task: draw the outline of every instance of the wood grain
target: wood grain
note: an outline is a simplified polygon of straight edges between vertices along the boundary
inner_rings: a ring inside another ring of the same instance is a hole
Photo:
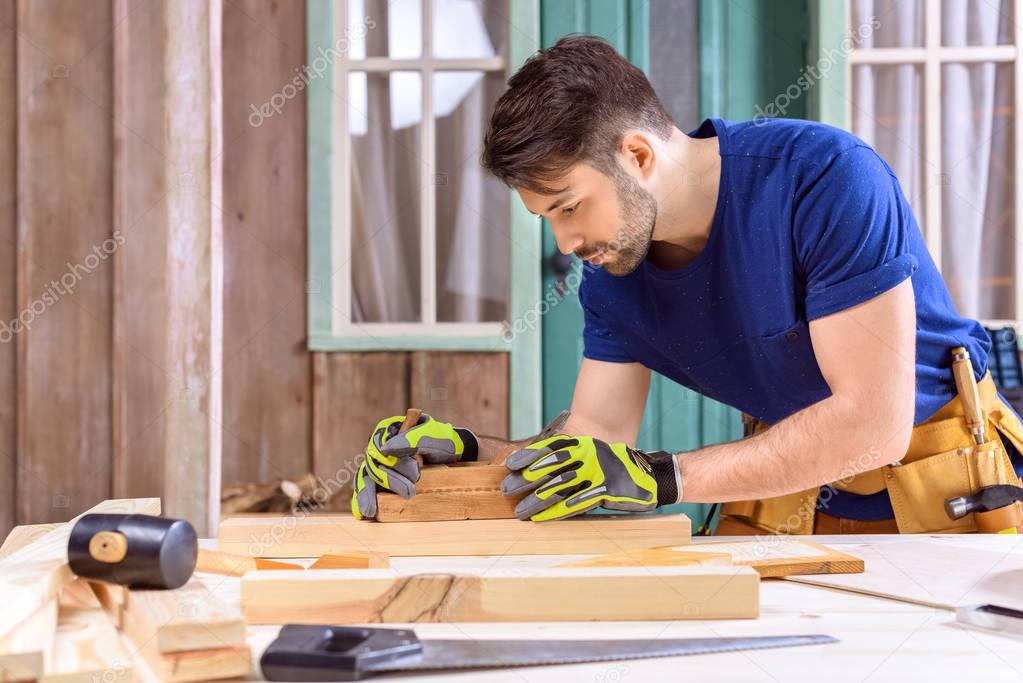
[[[244,0],[224,4],[224,103],[224,438],[223,469],[225,481],[266,481],[297,478],[312,469],[312,359],[306,347],[307,224],[306,219],[306,116],[304,95],[289,99],[280,112],[253,125],[251,105],[260,106],[296,78],[305,60],[305,3]]]
[[[21,622],[55,596],[74,578],[67,564],[67,542],[77,517],[0,560],[0,595],[5,596],[4,609],[0,616],[0,638],[4,637]],[[161,514],[160,499],[125,499],[104,501],[83,513]]]
[[[166,272],[168,294],[164,330],[166,337],[166,368],[173,380],[165,384],[166,424],[164,436],[164,502],[168,515],[186,519],[204,536],[214,534],[219,515],[222,425],[223,230],[222,225],[221,21],[222,3],[218,0],[208,2],[162,3],[167,39],[164,58],[166,135],[165,168],[171,190],[164,205],[168,230]]]
[[[2,559],[60,526],[63,523],[46,523],[48,524],[26,525],[22,525],[14,527],[5,539],[0,549],[0,559]]]
[[[166,272],[167,212],[165,204],[170,191],[165,158],[167,97],[163,62],[166,49],[166,28],[160,3],[114,0],[113,54],[114,86],[113,110],[118,125],[114,125],[113,194],[114,233],[122,235],[125,242],[114,255],[113,296],[113,491],[115,497],[160,496],[163,489],[167,382],[165,320],[168,305]],[[145,464],[139,462],[139,454],[145,454]]]
[[[418,406],[433,417],[460,427],[466,427],[478,434],[507,439],[509,406],[508,354],[497,352],[448,352],[418,351],[411,354],[410,404]]]
[[[653,514],[620,516],[602,515],[542,523],[524,522],[517,520],[488,520],[378,523],[358,520],[346,515],[313,515],[298,518],[270,515],[229,518],[220,525],[219,548],[223,551],[267,557],[312,557],[358,549],[388,552],[392,556],[572,554],[600,554],[637,546],[682,545],[690,543],[690,520],[684,515]]]
[[[105,678],[116,678],[130,683],[134,676],[129,653],[124,646],[120,636],[85,580],[75,580],[64,588],[60,596],[58,624],[53,649],[53,665],[40,680],[40,683],[94,683]]]
[[[859,573],[864,571],[864,563],[861,559],[814,542],[792,539],[770,538],[765,540],[730,542],[629,550],[586,560],[559,565],[565,567],[661,566],[687,565],[706,557],[724,558],[729,564],[752,567],[764,578],[781,577],[794,575]]]
[[[111,178],[112,174],[112,52],[109,41],[112,22],[111,3],[84,3],[73,0],[21,0],[17,3],[18,251],[18,308],[34,319],[15,337],[18,351],[18,518],[25,523],[64,521],[72,511],[110,496],[112,449],[111,398],[112,262],[108,254],[117,248],[112,242]]]
[[[0,536],[5,536],[16,523],[16,495],[15,484],[17,478],[16,421],[16,345],[9,331],[10,321],[17,316],[17,136],[17,73],[16,2],[0,3],[0,320],[8,331],[0,333]]]
[[[356,459],[363,452],[376,424],[386,417],[404,414],[409,406],[409,357],[407,353],[376,352],[316,354],[316,369],[314,385],[315,409],[315,466],[314,473],[325,481],[340,509],[348,511],[352,483],[357,466]]]
[[[526,494],[507,498],[501,492],[501,482],[509,473],[508,469],[500,465],[477,463],[451,465],[426,465],[422,467],[420,480],[416,484],[416,495],[409,499],[384,491],[378,492],[377,501],[378,508],[376,519],[380,522],[499,519],[515,519],[515,506]]]
[[[52,667],[53,643],[58,624],[58,598],[52,598],[0,641],[0,681],[29,681],[38,680],[46,670]]]
[[[386,623],[518,621],[653,620],[755,618],[759,610],[759,575],[746,567],[715,566],[705,567],[534,569],[490,569],[466,573],[410,574],[392,570],[351,570],[312,572],[255,572],[242,578],[241,605],[247,621],[252,624],[285,623]]]

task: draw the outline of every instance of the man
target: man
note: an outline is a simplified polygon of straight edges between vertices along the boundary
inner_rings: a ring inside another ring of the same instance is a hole
[[[542,521],[572,516],[592,509],[643,510],[678,502],[726,502],[718,533],[809,533],[972,530],[972,520],[954,522],[944,515],[943,501],[970,485],[1020,482],[1010,463],[1023,443],[1019,418],[998,398],[986,369],[990,340],[980,323],[958,316],[893,171],[866,143],[850,134],[821,124],[794,120],[706,121],[688,136],[674,126],[642,72],[597,38],[573,35],[534,56],[512,77],[493,114],[483,153],[483,164],[517,193],[529,211],[549,221],[559,248],[588,262],[579,294],[585,315],[584,354],[568,421],[557,435],[527,444],[507,459],[506,495],[528,494],[516,508],[519,518]],[[411,431],[397,434],[398,416],[378,424],[358,479],[352,506],[357,515],[372,516],[377,485],[411,496],[418,473],[414,452],[430,463],[491,457],[506,444],[425,417]],[[634,450],[652,370],[757,419],[754,436],[685,453],[645,453]],[[989,428],[981,445],[971,438],[951,369],[953,348],[964,347],[972,362]]]

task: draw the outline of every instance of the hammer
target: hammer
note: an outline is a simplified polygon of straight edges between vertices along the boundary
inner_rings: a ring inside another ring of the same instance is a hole
[[[950,519],[956,520],[962,518],[971,513],[987,513],[1006,510],[1009,514],[1000,517],[991,530],[1008,530],[1015,527],[1023,526],[1023,507],[1019,503],[1023,498],[1023,488],[1012,485],[991,485],[980,489],[976,494],[946,499],[945,510]],[[978,521],[978,529],[982,526]]]
[[[302,569],[299,565],[198,549],[197,535],[192,525],[184,520],[137,514],[88,514],[81,517],[73,527],[68,540],[68,557],[70,569],[80,577],[121,585],[135,589],[173,589],[184,585],[196,570],[238,576],[253,569]]]

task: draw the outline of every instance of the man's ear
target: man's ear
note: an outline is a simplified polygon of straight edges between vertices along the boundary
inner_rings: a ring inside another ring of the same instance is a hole
[[[653,172],[656,164],[656,157],[651,139],[641,131],[630,131],[625,134],[619,151],[624,155],[626,168],[634,169],[640,173],[642,177],[649,178]]]

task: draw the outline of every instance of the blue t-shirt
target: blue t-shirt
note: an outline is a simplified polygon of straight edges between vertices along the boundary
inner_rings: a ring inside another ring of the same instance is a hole
[[[595,360],[639,363],[695,391],[772,424],[832,394],[816,363],[807,322],[868,301],[912,277],[917,317],[915,424],[925,420],[956,395],[949,349],[964,345],[971,355],[978,380],[986,372],[990,340],[980,322],[960,316],[927,249],[916,220],[892,170],[865,142],[845,131],[819,123],[787,119],[736,122],[708,118],[691,137],[719,137],[721,176],[716,210],[706,247],[689,265],[673,270],[662,270],[646,260],[631,274],[620,278],[587,264],[579,294],[585,317],[584,356]],[[886,490],[870,497],[838,492],[826,502],[829,514],[860,519],[884,519],[894,517]],[[892,352],[878,341],[877,358]]]

